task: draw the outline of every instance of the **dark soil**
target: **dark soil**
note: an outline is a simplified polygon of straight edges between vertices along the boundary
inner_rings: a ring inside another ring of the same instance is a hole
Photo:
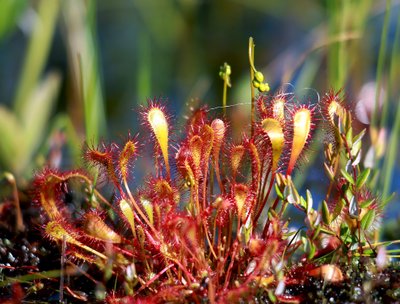
[[[43,237],[40,231],[42,220],[37,208],[29,203],[22,204],[22,208],[24,217],[25,231],[21,233],[15,233],[14,220],[15,216],[13,205],[9,202],[2,202],[0,208],[0,303],[54,303],[60,301],[60,275],[56,273],[53,278],[49,278],[42,272],[51,271],[56,271],[60,270],[61,251],[57,245]],[[289,275],[284,294],[279,297],[280,302],[286,303],[400,303],[400,263],[394,262],[383,271],[377,272],[367,268],[374,269],[371,259],[365,263],[373,266],[369,267],[364,266],[362,272],[359,267],[339,265],[344,275],[344,279],[341,283],[330,284],[318,279],[307,276],[300,266]],[[78,266],[73,269],[74,275],[65,274],[65,288],[62,296],[64,301],[70,303],[99,302],[98,298],[99,294],[104,294],[104,285],[95,282],[102,281],[103,274],[77,262]],[[268,296],[262,295],[254,302],[259,303],[272,303]],[[28,274],[36,274],[35,279],[29,278],[24,282],[20,277]],[[9,278],[18,278],[14,282]],[[68,252],[66,254],[68,260]]]
[[[306,277],[302,284],[287,285],[284,293],[290,297],[297,297],[304,303],[400,303],[400,264],[396,263],[392,263],[389,267],[382,271],[377,273],[373,273],[367,270],[361,272],[353,267],[347,267],[346,276],[343,282],[334,284],[328,284],[322,280],[310,277]]]

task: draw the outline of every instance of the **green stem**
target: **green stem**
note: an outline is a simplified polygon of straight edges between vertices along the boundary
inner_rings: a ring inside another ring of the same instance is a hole
[[[224,118],[226,116],[226,112],[227,98],[227,79],[224,79],[223,94],[223,114]]]
[[[249,52],[250,72],[250,78],[251,98],[251,136],[253,136],[254,132],[255,112],[255,96],[254,87],[252,82],[254,78],[254,69],[255,71],[254,62],[254,46],[255,48],[254,42],[252,37],[250,37],[249,40]]]

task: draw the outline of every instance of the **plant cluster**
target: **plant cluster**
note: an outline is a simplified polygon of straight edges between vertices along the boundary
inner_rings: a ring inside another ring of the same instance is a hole
[[[139,138],[130,136],[121,144],[111,143],[85,149],[85,159],[98,168],[100,176],[106,176],[114,190],[112,200],[107,200],[96,188],[95,178],[83,170],[62,172],[46,169],[35,177],[36,199],[45,212],[46,222],[43,229],[46,236],[64,246],[67,259],[94,266],[103,272],[103,278],[94,280],[106,291],[102,295],[110,302],[128,301],[173,302],[177,301],[227,303],[264,297],[270,301],[299,302],[302,297],[286,294],[285,287],[299,283],[307,277],[319,278],[331,283],[342,282],[345,276],[338,260],[376,254],[376,246],[371,243],[380,218],[380,201],[365,187],[370,171],[360,169],[361,143],[364,132],[353,134],[351,113],[345,106],[339,93],[330,92],[316,105],[300,105],[293,96],[286,94],[269,95],[261,94],[255,99],[256,114],[250,135],[244,134],[241,142],[235,143],[229,139],[229,123],[224,119],[210,118],[206,107],[195,111],[188,121],[180,143],[172,145],[170,120],[160,100],[152,100],[142,112],[145,128],[150,131],[154,154],[154,172],[145,179],[143,187],[135,191],[131,190],[133,167],[141,147]],[[326,195],[319,209],[314,207],[312,195],[308,189],[305,197],[301,196],[293,183],[292,175],[311,140],[317,122],[323,125],[326,135],[324,167],[330,182]],[[290,228],[285,212],[289,205],[303,212],[307,228],[296,231]],[[82,202],[81,208],[68,208],[64,201],[72,194]],[[302,266],[292,267],[296,261],[302,261]]]

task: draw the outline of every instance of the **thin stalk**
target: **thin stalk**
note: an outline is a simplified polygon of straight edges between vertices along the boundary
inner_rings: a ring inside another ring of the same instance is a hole
[[[395,244],[399,244],[400,242],[400,240],[396,240],[392,241],[388,241],[376,242],[372,244],[371,245],[375,247],[382,246],[389,246]],[[371,246],[369,245],[364,245],[363,247],[367,249]]]
[[[203,210],[205,210],[207,206],[207,189],[208,179],[207,177],[209,176],[211,180],[212,172],[212,170],[209,171],[209,166],[210,162],[206,161],[204,166],[204,170],[203,175],[205,177],[203,181]],[[207,161],[208,160],[210,159],[210,155],[208,155],[207,157]]]
[[[153,233],[156,238],[158,239],[158,232],[150,222],[143,212],[137,204],[131,193],[129,186],[128,186],[126,178],[123,181],[125,188],[128,194],[128,196],[132,204],[138,213],[142,218],[147,225],[149,226]]]
[[[267,202],[274,183],[274,179],[271,175],[271,177],[268,189],[266,194],[259,208],[255,217],[254,216],[253,224],[256,224]]]
[[[389,254],[392,253],[396,253],[400,252],[400,249],[391,249],[393,250],[389,250],[385,251]]]
[[[255,113],[255,94],[254,87],[252,82],[254,78],[254,69],[255,71],[254,62],[254,46],[255,48],[254,42],[252,37],[250,37],[249,40],[249,46],[248,50],[249,52],[250,72],[250,79],[251,99],[251,135],[252,137],[254,133]]]
[[[140,287],[136,293],[137,294],[142,290],[149,287],[152,283],[158,279],[161,275],[167,271],[172,267],[174,266],[174,264],[170,264],[162,270],[156,275],[153,277],[143,285]]]
[[[264,192],[264,190],[267,180],[266,182],[267,178],[268,180],[268,175],[269,173],[267,172],[264,177],[265,178],[260,178],[259,184],[258,186],[259,190],[258,192],[256,201],[257,203],[257,205],[263,196]],[[261,167],[260,172],[264,172],[265,162],[263,161],[261,165]],[[257,208],[256,209],[257,211]]]
[[[233,245],[233,247],[231,259],[230,263],[227,270],[226,275],[224,286],[224,290],[226,290],[228,288],[229,282],[231,275],[232,270],[234,261],[235,261],[236,251],[237,253],[238,245],[237,240],[236,240]]]
[[[63,303],[64,299],[63,300],[64,292],[64,270],[65,264],[66,246],[66,236],[64,235],[62,240],[62,244],[60,268],[60,278],[59,297],[59,302],[62,303]]]
[[[198,212],[194,214],[197,216],[200,216],[201,210],[199,196],[199,189],[198,180],[196,180],[192,188],[193,189],[194,189],[192,196],[196,204],[196,208],[192,208]]]
[[[224,194],[224,189],[221,177],[221,173],[220,171],[218,159],[214,161],[214,168],[218,184],[219,185],[221,194]]]
[[[186,275],[188,283],[190,284],[191,283],[194,281],[196,281],[195,279],[187,269],[176,259],[172,258],[167,258],[169,259],[175,263],[175,264],[179,266],[179,267],[183,272]]]
[[[264,227],[262,234],[263,237],[266,237],[267,231],[268,233],[269,227],[271,222],[268,220],[270,219],[268,219]],[[276,198],[271,208],[271,209],[275,210],[279,202],[279,197],[276,197]]]
[[[0,282],[0,287],[4,287],[13,283],[17,283],[19,284],[32,282],[36,280],[45,279],[47,280],[51,278],[59,278],[60,276],[60,270],[56,269],[58,270],[53,270],[45,271],[38,273],[33,273],[19,276],[15,277],[6,277],[1,281]]]
[[[227,230],[228,228],[227,238],[226,242],[224,248],[225,246],[225,250],[226,249],[230,248],[232,239],[233,223],[232,215],[230,212],[229,217],[229,224]]]
[[[223,92],[223,97],[222,101],[223,105],[223,116],[226,117],[226,113],[227,99],[227,88],[228,86],[227,81],[228,80],[224,79]]]
[[[24,231],[25,227],[23,222],[23,218],[20,206],[20,204],[17,186],[15,178],[11,173],[6,172],[4,175],[5,179],[7,179],[8,183],[10,183],[12,187],[12,192],[15,210],[16,223],[15,224],[15,231],[20,232]]]
[[[328,201],[329,197],[330,197],[333,186],[336,181],[335,180],[331,180],[325,197],[325,200]],[[336,155],[334,161],[334,176],[338,175],[337,174],[337,171],[339,167],[339,159],[338,155]],[[340,151],[340,147],[338,150]]]
[[[207,228],[207,226],[205,220],[201,221],[203,222],[203,227],[206,237],[207,241],[209,245],[210,251],[214,257],[216,260],[217,258],[217,256],[213,248],[213,242],[210,240],[209,235]]]
[[[80,242],[76,243],[73,243],[73,244],[78,246],[96,255],[104,260],[108,260],[108,257],[94,249]]]

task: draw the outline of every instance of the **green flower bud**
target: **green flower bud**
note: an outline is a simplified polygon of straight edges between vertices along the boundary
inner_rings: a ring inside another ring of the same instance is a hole
[[[265,92],[267,88],[266,84],[264,83],[260,83],[259,86],[259,91],[261,92]]]
[[[259,88],[260,86],[260,84],[255,78],[252,82],[252,83],[255,88]]]
[[[260,83],[259,88],[258,88],[260,92],[267,92],[271,89],[270,88],[268,83]]]
[[[262,83],[264,80],[264,76],[261,72],[257,71],[254,75],[255,80],[256,80],[260,83]]]
[[[231,75],[231,67],[228,65],[227,64],[225,68],[227,69],[225,71],[226,75],[229,75],[227,76]]]

